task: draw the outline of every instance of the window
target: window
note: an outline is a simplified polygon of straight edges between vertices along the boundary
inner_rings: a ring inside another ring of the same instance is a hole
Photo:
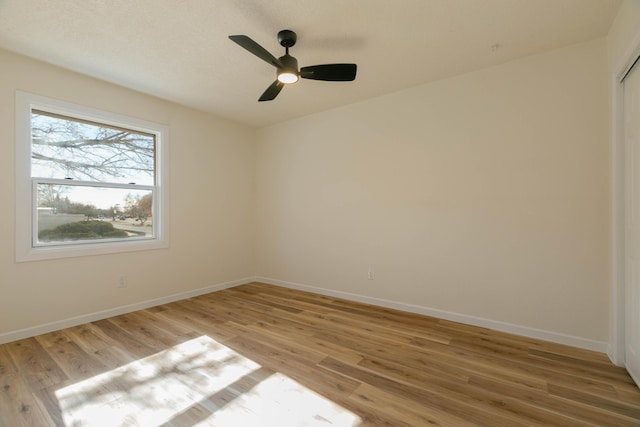
[[[16,260],[21,261],[158,248],[167,246],[165,227],[167,220],[165,185],[165,150],[168,132],[165,126],[21,92],[16,93]]]

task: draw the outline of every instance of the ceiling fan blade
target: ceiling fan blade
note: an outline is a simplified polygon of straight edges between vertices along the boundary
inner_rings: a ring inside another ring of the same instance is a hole
[[[282,68],[282,63],[270,53],[256,42],[247,36],[245,35],[232,35],[228,37],[230,39],[256,56],[268,63],[278,68]]]
[[[285,85],[286,84],[279,82],[281,81],[276,80],[269,86],[261,96],[258,101],[262,102],[263,101],[270,101],[276,98],[276,97],[280,92]]]
[[[310,79],[328,81],[352,81],[356,78],[357,64],[325,64],[323,65],[319,65],[304,67],[300,68],[300,77]]]

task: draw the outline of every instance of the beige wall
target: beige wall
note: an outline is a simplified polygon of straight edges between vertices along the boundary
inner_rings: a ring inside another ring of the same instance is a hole
[[[404,303],[604,342],[608,341],[609,255],[609,173],[606,40],[600,39],[261,129],[256,154],[256,273],[266,278]],[[366,280],[369,265],[375,268],[376,280]]]
[[[608,340],[609,257],[609,174],[607,88],[607,41],[600,39],[254,131],[208,115],[2,51],[0,89],[0,194],[6,205],[0,212],[0,334],[258,275],[271,279],[398,302],[604,342]],[[16,89],[165,124],[170,127],[170,249],[26,263],[14,262],[14,97]],[[115,288],[119,274],[129,276],[127,289]],[[369,266],[375,268],[376,280],[366,280]]]
[[[3,202],[0,217],[0,334],[128,305],[253,276],[253,154],[254,130],[167,102],[73,73],[4,51],[0,51],[0,198]],[[16,89],[167,125],[170,129],[170,249],[45,261],[16,263],[14,254],[15,194],[14,140],[15,118],[15,93]],[[116,289],[118,275],[128,275],[128,288]]]

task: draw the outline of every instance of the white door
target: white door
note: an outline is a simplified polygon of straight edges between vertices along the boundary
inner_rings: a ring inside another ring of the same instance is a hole
[[[626,368],[639,386],[640,384],[640,63],[637,63],[624,80],[624,127],[625,149],[625,249],[625,282],[626,294],[625,345]]]

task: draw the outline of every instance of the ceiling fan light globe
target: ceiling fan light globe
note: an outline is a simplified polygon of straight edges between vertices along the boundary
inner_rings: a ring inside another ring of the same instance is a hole
[[[283,83],[288,84],[297,82],[299,78],[297,74],[296,73],[288,72],[281,72],[283,73],[279,73],[277,77],[278,81],[282,82]]]

